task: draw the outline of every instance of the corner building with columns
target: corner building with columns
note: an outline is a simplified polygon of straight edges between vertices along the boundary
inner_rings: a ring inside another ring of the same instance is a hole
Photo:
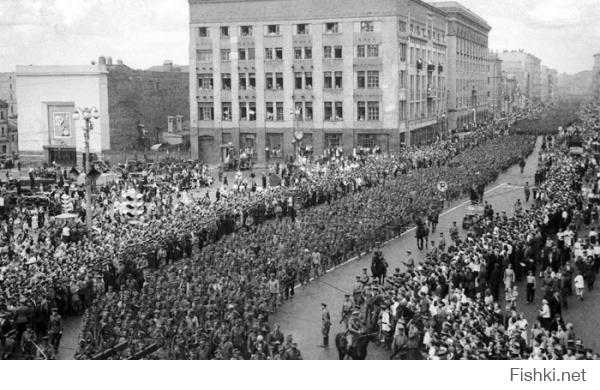
[[[314,157],[321,156],[325,149],[340,147],[349,155],[354,149],[379,147],[383,152],[399,152],[402,146],[431,142],[446,132],[446,14],[441,10],[420,0],[190,0],[190,101],[192,157],[212,163],[224,162],[226,146],[232,147],[237,155],[244,153],[260,164],[290,160],[299,148],[312,151]]]

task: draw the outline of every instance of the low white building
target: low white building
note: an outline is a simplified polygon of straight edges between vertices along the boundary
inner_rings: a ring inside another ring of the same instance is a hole
[[[17,66],[16,73],[19,126],[18,144],[20,159],[26,162],[46,162],[69,166],[80,165],[85,151],[84,134],[85,120],[73,120],[73,112],[78,107],[95,107],[99,110],[100,118],[92,121],[93,128],[90,133],[90,153],[98,155],[110,148],[109,114],[107,81],[108,71],[105,64],[78,66]]]

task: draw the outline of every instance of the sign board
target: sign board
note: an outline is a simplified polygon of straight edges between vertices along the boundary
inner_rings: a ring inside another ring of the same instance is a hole
[[[446,192],[448,187],[446,182],[444,181],[440,181],[437,185],[437,189],[441,192]]]

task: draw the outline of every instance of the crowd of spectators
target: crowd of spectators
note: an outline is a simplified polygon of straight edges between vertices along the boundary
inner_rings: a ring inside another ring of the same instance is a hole
[[[113,350],[106,358],[131,358],[141,354],[164,358],[296,358],[300,355],[289,336],[283,341],[279,330],[271,329],[267,318],[283,298],[292,297],[295,283],[305,283],[352,255],[369,249],[374,241],[393,236],[412,224],[414,215],[427,208],[438,195],[434,184],[443,179],[449,183],[449,200],[465,194],[472,182],[486,183],[494,180],[498,173],[532,151],[533,139],[525,137],[502,137],[489,128],[458,142],[443,141],[431,146],[409,149],[401,156],[385,155],[334,157],[325,164],[294,169],[281,166],[263,177],[261,185],[253,184],[255,179],[237,179],[216,198],[198,195],[211,180],[206,167],[191,161],[166,161],[136,170],[120,169],[121,179],[99,185],[93,201],[93,232],[80,235],[85,207],[82,188],[67,178],[72,174],[61,172],[47,194],[57,200],[68,194],[80,220],[67,226],[41,209],[18,209],[3,223],[0,265],[0,298],[2,357],[50,357],[58,348],[60,337],[43,338],[61,327],[53,315],[85,313],[78,358],[88,358]],[[134,187],[144,197],[146,213],[133,223],[121,214],[124,191]],[[270,176],[280,176],[284,186],[269,186]],[[249,215],[255,220],[279,217],[268,223],[246,223]]]
[[[578,235],[582,224],[590,225],[590,220],[582,221],[581,213],[588,205],[590,198],[583,193],[598,194],[596,155],[589,153],[581,157],[569,155],[561,146],[563,139],[558,142],[551,137],[543,143],[539,161],[541,179],[526,210],[516,207],[514,216],[496,213],[490,208],[472,224],[463,238],[454,234],[449,244],[433,241],[425,262],[417,265],[409,261],[404,273],[398,268],[382,285],[373,279],[366,278],[358,285],[359,291],[354,300],[357,315],[365,333],[372,331],[378,334],[378,343],[391,351],[392,359],[458,360],[463,359],[501,360],[512,359],[575,360],[599,359],[598,353],[587,347],[576,334],[577,324],[565,323],[562,311],[567,308],[572,294],[582,300],[585,287],[592,289],[600,260],[600,248],[595,230],[588,235]],[[516,283],[526,280],[526,304],[539,304],[540,309],[536,320],[530,323],[517,303],[519,292]],[[542,292],[536,300],[536,292]]]

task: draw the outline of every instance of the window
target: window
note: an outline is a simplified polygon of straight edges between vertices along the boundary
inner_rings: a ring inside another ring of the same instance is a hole
[[[358,58],[362,58],[366,57],[366,54],[365,45],[358,45],[357,48],[357,56]]]
[[[210,121],[214,120],[214,112],[213,103],[199,103],[198,106],[198,120],[203,121]]]
[[[275,48],[275,59],[280,60],[284,59],[283,58],[283,52],[282,48]]]
[[[342,57],[342,46],[336,46],[334,49],[334,58],[339,59],[343,58]]]
[[[213,78],[212,74],[208,73],[203,73],[205,74],[198,74],[198,87],[199,89],[208,90],[212,90],[213,88]]]
[[[332,121],[334,120],[333,111],[333,103],[331,102],[324,102],[324,120],[327,121]]]
[[[364,102],[358,102],[357,105],[357,120],[360,121],[365,121],[366,119],[366,103]]]
[[[296,34],[299,35],[306,35],[309,33],[309,29],[308,24],[297,24],[296,27]]]
[[[360,23],[360,28],[361,32],[373,32],[374,30],[374,22],[368,21],[364,21]]]
[[[358,71],[357,74],[357,88],[362,89],[366,88],[366,72],[364,71]]]
[[[312,72],[305,72],[305,87],[307,90],[311,90],[312,88],[313,79],[312,76]]]
[[[247,88],[247,74],[243,73],[240,73],[239,76],[239,89],[242,90],[246,90]]]
[[[400,108],[399,119],[402,120],[406,120],[406,111],[407,105],[406,101],[400,101],[399,110]]]
[[[283,158],[283,152],[282,148],[283,142],[283,134],[279,133],[266,133],[266,140],[265,144],[267,153],[267,159],[276,158]]]
[[[407,25],[405,21],[401,20],[399,20],[399,22],[398,27],[400,32],[406,32],[407,30]]]
[[[379,102],[368,102],[367,105],[367,120],[372,121],[379,121]]]
[[[337,89],[341,89],[343,86],[343,80],[342,73],[341,71],[337,71],[336,73],[335,71],[335,82],[334,87]]]
[[[341,147],[342,143],[342,134],[325,134],[325,146],[327,149]]]
[[[200,62],[212,62],[212,50],[198,50],[197,53],[197,61]]]
[[[223,73],[221,78],[222,84],[222,89],[225,90],[231,90],[231,74],[229,73]]]
[[[294,108],[295,120],[298,121],[303,121],[303,112],[304,114],[303,106],[303,102],[295,102]]]
[[[247,103],[245,102],[240,102],[239,105],[239,114],[240,120],[248,120],[248,112]]]
[[[299,60],[302,59],[302,48],[300,47],[295,47],[294,49],[294,53],[295,59]]]
[[[254,102],[249,102],[248,105],[248,113],[249,121],[256,121],[256,103]]]
[[[276,89],[278,89],[279,90],[284,88],[283,75],[283,73],[276,73],[276,77],[275,75],[276,81]]]
[[[277,102],[276,105],[276,120],[279,121],[283,121],[284,119],[284,109],[283,102]]]
[[[199,37],[209,37],[209,31],[208,27],[198,27]]]
[[[302,73],[300,72],[296,72],[295,75],[295,89],[299,90],[302,89],[303,85],[303,80]]]
[[[225,121],[231,121],[232,119],[232,103],[230,102],[223,102],[222,105],[222,120]]]
[[[305,111],[304,120],[307,121],[312,121],[313,117],[313,107],[312,102],[305,102]]]
[[[324,72],[324,88],[328,89],[333,88],[333,81],[332,72]]]
[[[238,59],[241,61],[247,60],[247,53],[246,49],[240,49],[238,50],[239,54]]]
[[[304,58],[307,59],[312,59],[312,48],[310,47],[305,47],[304,50]]]
[[[273,60],[273,48],[265,48],[265,60]]]
[[[406,71],[402,70],[401,72],[400,70],[400,88],[406,88]]]
[[[222,49],[221,52],[221,61],[230,61],[230,50],[228,49]]]
[[[336,121],[340,121],[343,120],[343,102],[335,102],[335,119]]]
[[[324,58],[332,58],[332,47],[330,46],[324,46]]]
[[[278,25],[267,25],[266,30],[266,35],[279,35],[280,33],[280,26]]]
[[[247,60],[254,60],[255,58],[255,49],[253,48],[248,48],[247,51]]]
[[[338,33],[339,31],[339,23],[335,22],[331,23],[326,23],[326,29],[325,27],[326,33],[331,34]]]
[[[265,76],[265,87],[267,90],[271,90],[274,89],[273,74],[274,73],[266,73]]]
[[[249,37],[253,35],[253,27],[251,26],[241,26],[240,29],[240,35],[243,37]]]
[[[230,37],[229,36],[229,27],[227,26],[222,26],[220,29],[221,33],[221,37],[224,38]]]
[[[255,89],[256,87],[256,80],[255,73],[249,73],[248,76],[248,88],[251,89]]]
[[[367,88],[379,88],[379,71],[367,71]]]
[[[274,103],[270,102],[267,102],[266,105],[266,121],[274,121],[275,117],[274,107]]]
[[[367,53],[368,57],[379,57],[379,45],[368,45],[367,48]]]
[[[406,62],[407,58],[407,47],[406,43],[400,43],[400,61],[405,62]]]

